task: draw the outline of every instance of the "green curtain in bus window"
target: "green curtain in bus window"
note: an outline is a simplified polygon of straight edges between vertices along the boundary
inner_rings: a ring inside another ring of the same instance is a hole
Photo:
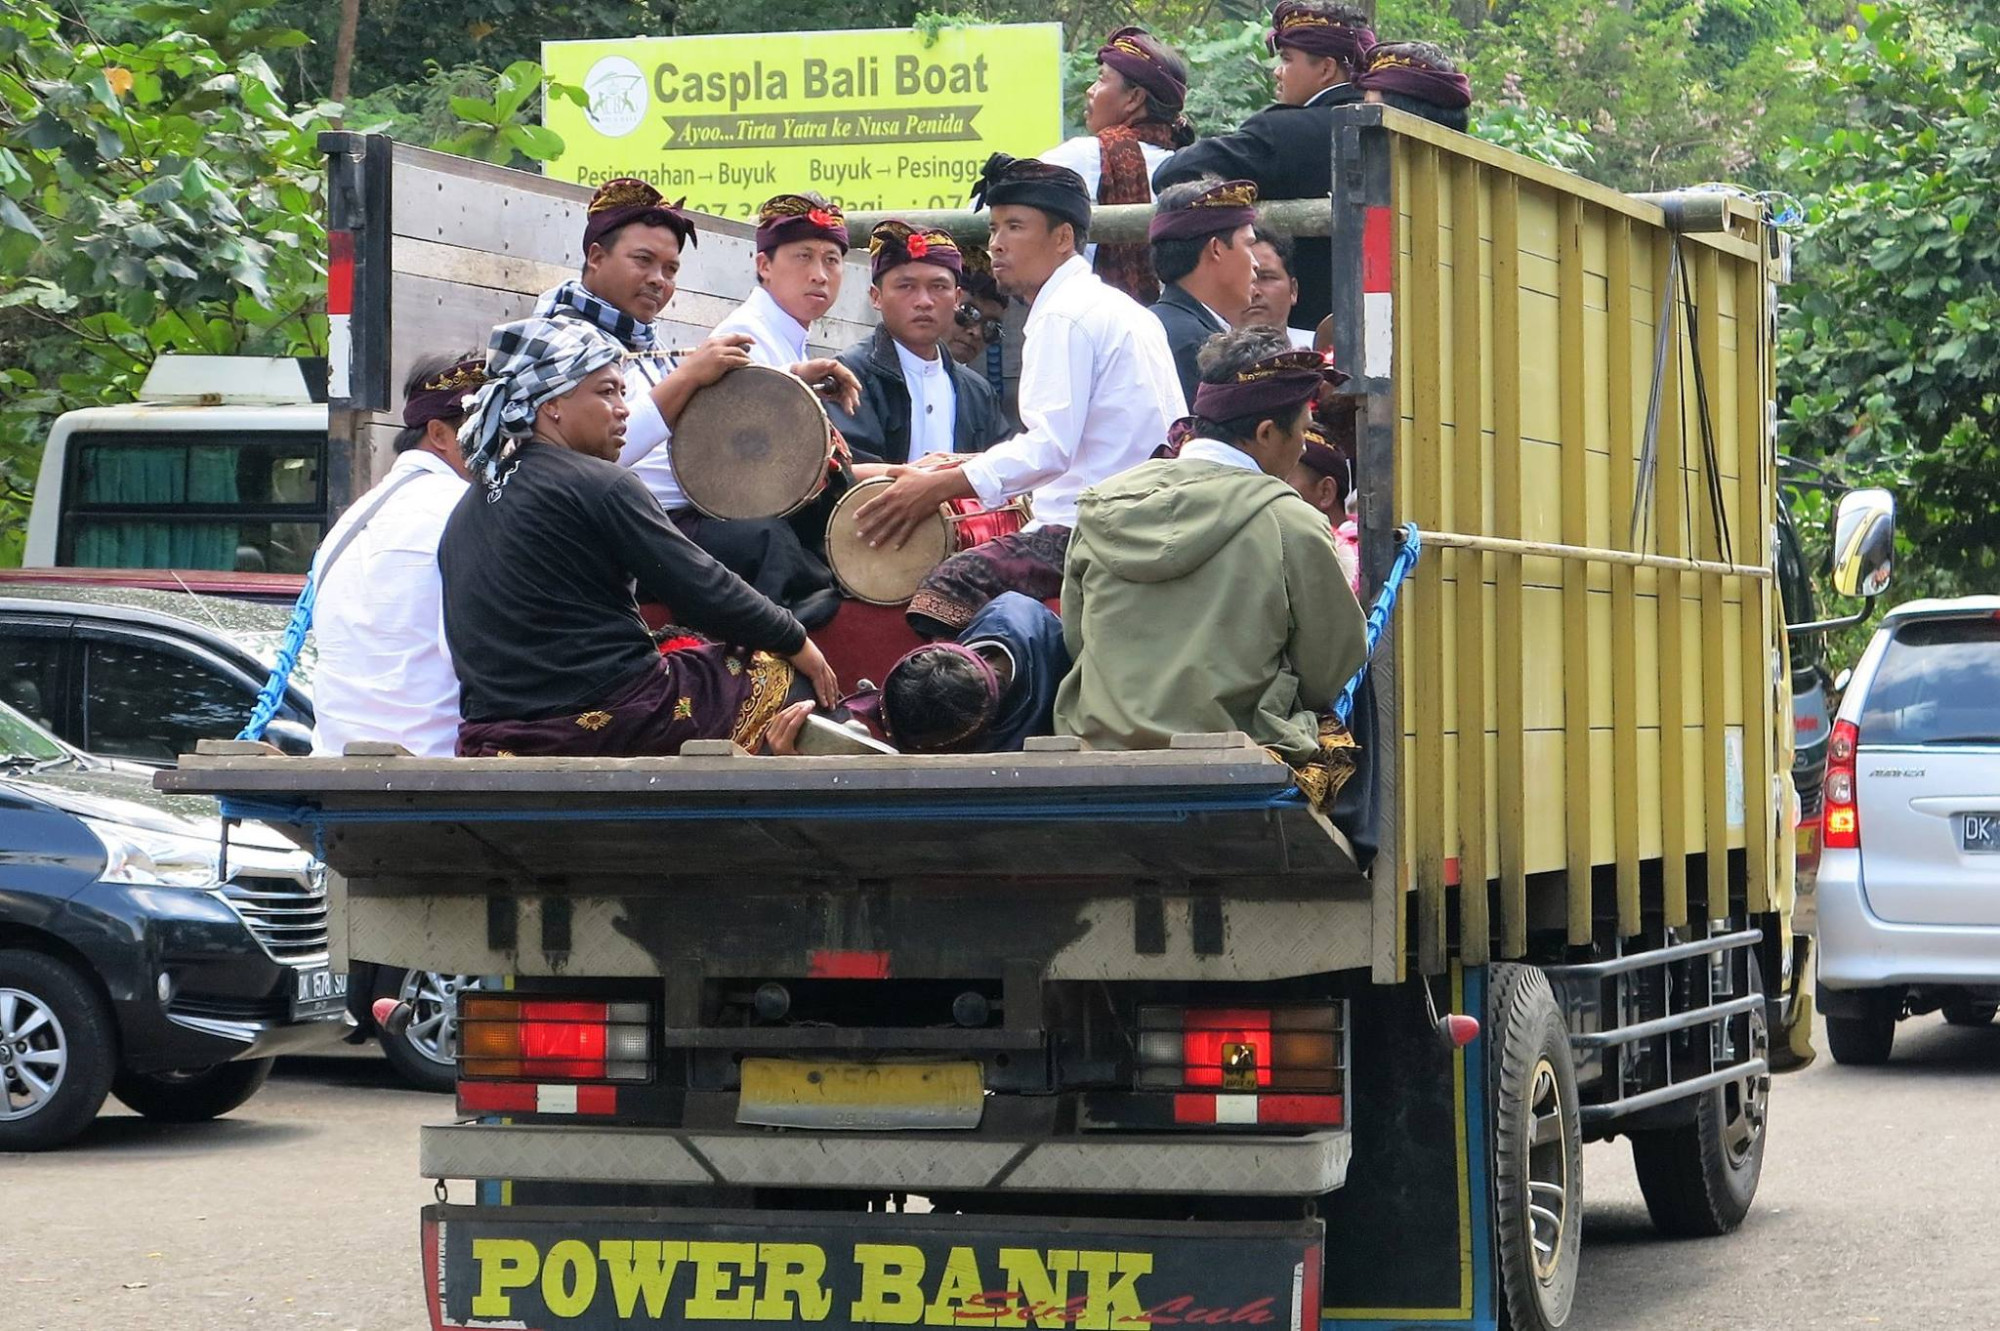
[[[235,467],[236,449],[226,446],[105,445],[90,448],[85,455],[79,499],[83,505],[234,503],[238,498]],[[237,565],[239,525],[224,521],[176,522],[140,519],[94,519],[81,516],[75,523],[74,562],[85,567],[168,567],[231,570]]]

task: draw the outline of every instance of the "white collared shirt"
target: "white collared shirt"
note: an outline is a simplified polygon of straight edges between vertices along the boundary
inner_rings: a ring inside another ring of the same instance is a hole
[[[1026,321],[1018,403],[1024,430],[965,463],[963,471],[981,502],[990,508],[1032,491],[1036,524],[1070,526],[1075,519],[1077,497],[1087,487],[1145,461],[1164,440],[1171,422],[1186,414],[1186,405],[1162,324],[1152,313],[1093,274],[1083,256],[1071,256],[1039,291]]]
[[[338,756],[354,741],[393,741],[419,756],[454,756],[458,729],[460,686],[444,638],[437,548],[446,523],[468,485],[442,459],[415,448],[399,455],[377,489],[397,483],[414,469],[422,474],[399,487],[353,539],[317,589],[313,627],[318,659],[312,685],[315,720],[313,753]],[[320,549],[330,552],[370,504],[364,495],[333,525]]]
[[[955,389],[946,352],[939,346],[933,359],[927,361],[917,356],[892,337],[890,341],[896,352],[911,405],[909,450],[909,460],[913,461],[927,453],[950,453],[954,451]]]
[[[1315,105],[1325,98],[1348,87],[1348,82],[1344,81],[1328,87],[1314,94],[1304,105],[1309,106]]]
[[[1102,175],[1102,145],[1094,135],[1082,135],[1065,141],[1040,156],[1040,161],[1069,168],[1082,177],[1087,195],[1093,202],[1097,201]],[[1172,154],[1173,150],[1141,142],[1148,202],[1153,199],[1152,176]],[[1092,242],[1083,250],[1086,261],[1094,264],[1097,246]]]
[[[808,359],[807,344],[809,329],[780,306],[761,285],[714,329],[717,334],[738,333],[750,336],[753,341],[749,354],[753,363],[783,370]]]
[[[1315,350],[1315,330],[1287,327],[1285,331],[1294,349],[1303,350]]]
[[[619,463],[630,468],[644,483],[665,510],[672,511],[688,507],[688,502],[673,472],[671,462],[671,431],[653,399],[653,390],[678,364],[663,352],[649,355],[629,355],[622,361],[629,414],[625,441],[620,452]],[[665,330],[659,330],[658,345],[665,347]]]
[[[1242,470],[1261,473],[1262,469],[1252,457],[1234,446],[1222,441],[1207,437],[1199,437],[1189,440],[1183,445],[1179,453],[1180,459],[1205,461]]]

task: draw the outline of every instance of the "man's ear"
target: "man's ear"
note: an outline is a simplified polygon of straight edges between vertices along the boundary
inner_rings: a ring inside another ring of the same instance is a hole
[[[882,290],[879,284],[871,284],[868,290],[872,309],[879,313],[882,308]]]
[[[772,262],[770,253],[759,251],[755,257],[755,270],[759,284],[766,284],[771,270]]]

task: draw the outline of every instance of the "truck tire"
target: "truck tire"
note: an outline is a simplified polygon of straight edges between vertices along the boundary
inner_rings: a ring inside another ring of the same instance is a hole
[[[203,1122],[220,1116],[244,1104],[264,1085],[275,1062],[274,1058],[240,1060],[207,1068],[161,1073],[120,1072],[111,1087],[118,1099],[139,1114],[156,1121],[176,1123]]]
[[[415,1013],[409,1026],[399,1038],[380,1031],[379,1038],[385,1057],[402,1079],[421,1090],[450,1093],[456,1090],[457,995],[473,984],[473,976],[382,968],[377,994],[411,1003]]]
[[[1866,992],[1860,1015],[1846,1016],[1826,1015],[1828,1046],[1836,1063],[1852,1066],[1876,1066],[1887,1062],[1891,1056],[1901,1005],[1901,994],[1884,991]]]
[[[1581,1136],[1576,1086],[1566,1026],[1545,974],[1530,965],[1494,964],[1488,970],[1487,1053],[1495,1136],[1495,1227],[1502,1289],[1501,1325],[1514,1331],[1554,1331],[1567,1323],[1577,1290],[1581,1235]]]
[[[1654,1226],[1664,1236],[1678,1238],[1715,1237],[1735,1230],[1748,1215],[1759,1184],[1767,1136],[1769,1076],[1766,1072],[1700,1095],[1694,1121],[1674,1128],[1631,1133],[1631,1145],[1638,1181]],[[1765,1008],[1750,1011],[1750,1057],[1768,1057],[1770,1041]],[[1759,984],[1760,969],[1754,955],[1750,960],[1750,984]]]
[[[1979,1028],[1989,1025],[2000,1010],[1995,1004],[1960,999],[1947,1002],[1942,1006],[1942,1015],[1947,1024],[1954,1026]]]
[[[88,978],[66,963],[37,951],[0,949],[0,1078],[0,1152],[38,1151],[67,1144],[86,1130],[98,1113],[109,1090],[117,1060],[117,1033],[110,1011]]]

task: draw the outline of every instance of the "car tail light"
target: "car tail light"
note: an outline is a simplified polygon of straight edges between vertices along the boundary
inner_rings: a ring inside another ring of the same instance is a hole
[[[643,1002],[608,1002],[521,998],[503,995],[466,995],[460,999],[458,1036],[461,1079],[566,1082],[640,1082],[651,1075],[652,1041],[649,1005]]]
[[[1834,724],[1829,745],[1824,791],[1822,845],[1828,849],[1859,849],[1860,831],[1857,800],[1856,759],[1858,747],[1858,730],[1854,723],[1842,719]]]
[[[1181,1124],[1211,1123],[1323,1125],[1341,1123],[1346,1043],[1340,1004],[1246,1008],[1141,1007],[1138,1013],[1136,1089],[1175,1092],[1174,1121]]]

